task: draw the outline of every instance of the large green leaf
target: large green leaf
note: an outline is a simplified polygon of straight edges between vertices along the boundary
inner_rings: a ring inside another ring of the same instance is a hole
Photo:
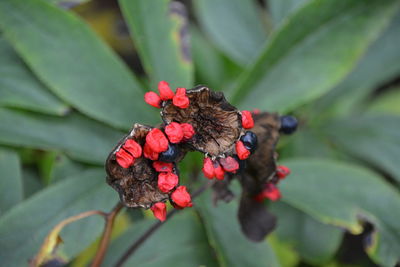
[[[400,157],[400,133],[399,129],[400,123],[400,117],[391,115],[375,115],[365,116],[355,116],[333,121],[328,121],[323,130],[330,137],[331,141],[345,151],[356,157],[364,160],[371,164],[376,166],[388,173],[400,183],[400,167],[398,161]]]
[[[211,192],[207,192],[196,201],[196,208],[202,218],[208,233],[209,240],[217,253],[219,262],[221,266],[236,266],[240,267],[245,266],[249,267],[254,266],[267,266],[269,267],[280,266],[273,252],[267,242],[256,243],[248,240],[241,231],[237,217],[238,203],[237,199],[233,200],[229,204],[220,202],[217,207],[212,204]]]
[[[210,37],[219,48],[239,64],[246,64],[254,60],[263,46],[266,40],[266,31],[263,26],[257,8],[255,1],[251,0],[197,0],[193,2],[197,16],[201,24]]]
[[[67,111],[68,107],[48,91],[41,82],[36,79],[36,78],[20,59],[16,54],[7,41],[0,37],[0,105],[5,106],[21,108],[46,113],[56,115],[61,115]]]
[[[106,185],[104,177],[105,175],[104,171],[96,169],[83,173],[52,186],[48,187],[12,209],[0,219],[0,256],[2,266],[26,266],[28,260],[32,258],[38,251],[45,237],[52,227],[67,217],[86,211],[99,209],[108,212],[117,201],[117,194],[110,188]],[[66,256],[70,258],[76,255],[91,243],[100,233],[104,225],[102,217],[91,217],[82,221],[76,222],[67,227],[61,233],[61,237],[64,241],[62,249]]]
[[[106,157],[118,140],[123,134],[97,122],[78,114],[74,113],[62,118],[40,115],[31,114],[23,112],[9,110],[0,108],[0,143],[14,146],[35,148],[53,150],[62,150],[72,157],[89,163],[104,164]]]
[[[41,0],[2,0],[0,4],[0,28],[19,54],[44,83],[57,95],[85,114],[119,128],[129,128],[133,121],[148,122],[156,115],[148,111],[143,99],[143,94],[137,82],[123,63],[94,33],[85,23],[72,13],[58,8]]]
[[[395,87],[384,93],[374,98],[372,102],[370,103],[369,103],[367,112],[373,114],[385,114],[400,115],[400,87]]]
[[[23,198],[23,190],[21,169],[20,162],[18,155],[14,152],[10,150],[0,149],[0,168],[1,172],[0,177],[0,216],[4,214],[8,210],[12,207],[20,202]]]
[[[316,113],[327,112],[341,115],[345,115],[352,111],[359,109],[361,102],[365,100],[372,91],[383,84],[397,77],[400,73],[400,55],[398,47],[400,43],[400,31],[398,30],[400,26],[400,12],[398,12],[389,26],[369,48],[354,70],[338,85],[331,91],[320,99],[314,104],[315,109],[311,110]]]
[[[204,228],[196,215],[192,212],[186,210],[177,215],[173,218],[165,223],[154,235],[147,239],[140,247],[126,262],[123,266],[141,266],[145,267],[174,266],[178,267],[201,266],[208,266],[206,267],[218,266],[215,259],[212,251],[207,241]],[[140,237],[154,222],[154,220],[145,220],[135,224],[112,243],[109,249],[105,260],[103,266],[113,266],[122,255],[134,241]]]
[[[242,102],[245,108],[267,108],[271,110],[287,111],[314,99],[329,91],[349,73],[370,44],[386,26],[398,8],[400,2],[393,0],[382,1],[378,0],[368,0],[364,1],[354,0],[345,1],[327,0],[314,0],[300,9],[272,36],[268,45],[260,57],[240,78],[234,92],[233,99],[234,103]]]
[[[310,215],[321,222],[328,223],[347,228],[351,232],[356,234],[362,232],[362,225],[360,221],[366,220],[372,223],[376,230],[366,249],[372,259],[383,266],[394,266],[399,259],[400,251],[400,223],[398,219],[400,215],[400,193],[374,173],[366,169],[353,165],[327,160],[298,159],[284,162],[292,171],[291,177],[282,182],[280,186],[283,196],[283,201]]]
[[[277,216],[278,220],[276,232],[279,239],[293,246],[307,262],[317,265],[327,263],[332,260],[341,242],[343,234],[343,231],[337,227],[319,222],[306,214],[282,202],[276,202],[270,208],[272,213]]]
[[[122,11],[132,32],[133,39],[135,43],[146,72],[150,77],[152,86],[156,86],[160,80],[164,80],[170,82],[173,87],[192,87],[193,83],[193,67],[190,52],[190,48],[188,32],[188,24],[186,12],[183,5],[179,3],[166,0],[155,0],[151,1],[133,0],[120,0]]]
[[[275,26],[279,25],[285,19],[291,14],[292,14],[309,0],[268,0],[268,5],[269,9],[274,25]]]

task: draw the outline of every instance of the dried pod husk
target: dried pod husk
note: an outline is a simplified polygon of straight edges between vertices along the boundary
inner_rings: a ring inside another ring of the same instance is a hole
[[[208,88],[203,86],[199,86],[192,89],[187,90],[186,94],[189,99],[190,103],[189,107],[183,109],[173,105],[172,101],[164,101],[161,113],[163,121],[167,124],[174,122],[191,124],[195,130],[195,134],[187,143],[191,148],[212,157],[220,157],[226,154],[232,154],[236,142],[243,133],[241,121],[241,114],[236,108],[227,102],[222,92],[213,92]]]
[[[276,171],[276,164],[277,154],[275,151],[277,143],[279,139],[280,119],[279,114],[264,112],[253,116],[254,118],[255,124],[252,130],[257,136],[258,140],[258,149],[246,160],[246,168],[240,179],[243,189],[251,195],[256,195],[261,192],[265,183],[274,179]]]
[[[139,124],[135,124],[129,133],[129,134],[122,138],[118,144],[109,155],[106,162],[107,183],[115,189],[119,194],[122,203],[128,207],[135,207],[150,208],[154,203],[168,201],[169,195],[160,191],[157,186],[158,174],[152,166],[153,161],[144,157],[143,155],[135,160],[134,164],[128,168],[123,168],[116,162],[116,153],[128,139],[132,139],[143,147],[145,143],[147,133],[153,128]],[[177,168],[174,166],[174,173],[177,174]]]

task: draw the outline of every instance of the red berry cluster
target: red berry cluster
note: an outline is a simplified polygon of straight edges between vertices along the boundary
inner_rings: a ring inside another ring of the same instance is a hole
[[[239,111],[226,101],[222,93],[214,92],[205,87],[198,87],[188,90],[184,88],[177,88],[174,94],[167,82],[161,81],[158,85],[158,94],[154,92],[147,92],[144,97],[145,102],[152,106],[162,109],[161,115],[165,124],[155,128],[137,124],[112,152],[107,160],[106,168],[108,175],[108,182],[120,193],[121,201],[129,207],[139,207],[150,208],[156,218],[162,221],[166,219],[166,206],[165,201],[169,200],[173,207],[179,209],[192,206],[191,197],[186,187],[179,184],[179,177],[176,163],[180,161],[186,152],[196,150],[205,154],[202,171],[205,177],[211,179],[223,180],[227,174],[234,175],[241,169],[244,161],[254,154],[257,147],[257,135],[248,129],[257,128],[252,115],[257,116],[261,113],[257,109],[252,112],[245,110]],[[278,166],[275,175],[276,179],[268,180],[261,192],[253,198],[259,202],[266,198],[276,202],[280,197],[280,193],[275,184],[289,174],[290,170],[284,166]]]
[[[273,179],[272,181],[268,182],[264,185],[263,191],[254,197],[255,201],[261,202],[265,199],[269,199],[272,201],[276,201],[280,199],[281,198],[281,194],[277,186],[278,182],[283,179],[291,173],[289,168],[283,165],[279,165],[276,170],[275,177],[276,175],[277,179]]]

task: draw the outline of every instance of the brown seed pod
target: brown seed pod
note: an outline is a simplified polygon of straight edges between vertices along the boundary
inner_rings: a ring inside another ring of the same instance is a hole
[[[169,197],[168,194],[161,192],[158,188],[157,184],[158,174],[152,166],[153,161],[146,158],[143,155],[135,160],[134,164],[128,168],[123,168],[116,162],[116,153],[128,139],[132,139],[138,143],[142,148],[145,142],[147,133],[153,128],[136,123],[129,133],[129,134],[122,138],[118,144],[109,155],[106,162],[107,183],[115,189],[119,194],[122,203],[128,207],[137,207],[150,208],[154,203],[166,201]],[[174,168],[174,172],[176,173],[178,169]]]
[[[234,150],[235,144],[243,132],[241,121],[241,114],[236,108],[227,102],[222,92],[212,92],[209,88],[202,86],[198,86],[194,88],[187,90],[186,94],[189,99],[190,103],[189,107],[183,109],[173,105],[172,101],[164,101],[161,113],[163,121],[167,124],[174,122],[191,124],[195,131],[195,135],[186,143],[193,149],[199,151],[213,157],[221,157],[225,154],[231,154]]]

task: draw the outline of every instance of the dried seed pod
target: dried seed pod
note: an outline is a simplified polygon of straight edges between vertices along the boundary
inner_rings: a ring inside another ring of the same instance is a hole
[[[236,142],[243,133],[242,122],[240,112],[233,106],[228,103],[222,92],[213,92],[207,87],[200,86],[186,91],[186,95],[189,99],[190,105],[183,109],[176,106],[170,101],[165,101],[162,108],[161,115],[166,124],[173,122],[184,123],[188,123],[194,127],[195,134],[191,139],[187,140],[187,144],[193,149],[207,154],[212,157],[219,157],[226,153],[231,154],[234,150]]]
[[[107,183],[115,189],[119,193],[121,201],[126,207],[137,207],[150,208],[154,203],[166,201],[169,197],[168,194],[164,193],[159,190],[157,185],[158,173],[152,166],[153,161],[144,157],[144,155],[136,159],[132,166],[128,168],[122,168],[118,163],[116,159],[116,152],[125,144],[127,140],[133,140],[143,147],[145,143],[147,134],[153,128],[136,123],[129,134],[122,138],[118,144],[109,155],[106,162]],[[174,172],[176,172],[176,168],[174,168]]]

